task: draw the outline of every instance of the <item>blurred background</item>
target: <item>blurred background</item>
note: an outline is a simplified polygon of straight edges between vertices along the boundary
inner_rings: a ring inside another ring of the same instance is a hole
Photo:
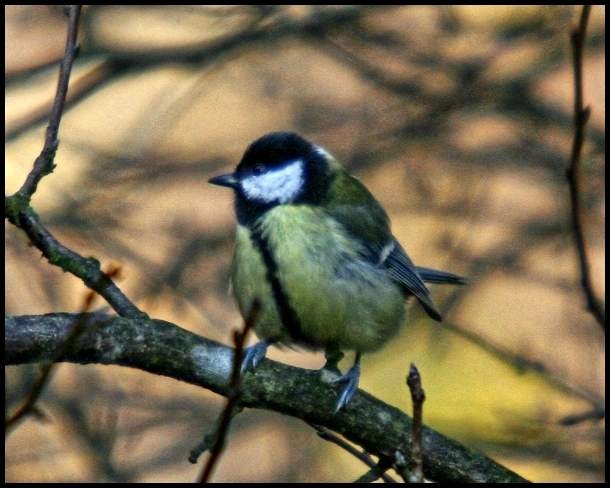
[[[581,7],[140,6],[130,7],[93,6],[83,9],[80,28],[81,50],[73,72],[54,173],[43,179],[32,204],[54,236],[79,253],[122,266],[120,286],[147,313],[228,345],[241,320],[228,290],[228,269],[232,253],[234,221],[231,191],[206,184],[209,177],[233,168],[250,142],[270,130],[295,130],[331,152],[371,189],[390,214],[394,233],[416,263],[469,276],[467,287],[431,287],[446,322],[437,325],[411,303],[407,327],[384,350],[364,357],[361,387],[410,414],[411,405],[405,379],[410,361],[418,365],[426,394],[424,422],[446,435],[483,452],[532,481],[604,481],[604,332],[585,308],[571,226],[566,173],[572,138],[573,83],[569,36]],[[5,481],[194,481],[203,467],[186,460],[221,410],[225,399],[192,385],[126,368],[61,364],[39,403],[48,421],[26,420],[6,440]],[[8,6],[5,10],[5,194],[13,194],[23,182],[41,148],[65,41],[66,17],[59,6]],[[234,420],[227,448],[212,479],[219,481],[353,481],[367,469],[358,460],[319,438],[304,422],[270,412],[247,410]],[[586,240],[597,297],[605,297],[605,29],[605,9],[597,6],[592,9],[584,61],[584,96],[592,111],[583,152],[581,190]],[[86,291],[82,281],[48,264],[20,230],[5,222],[5,314],[14,315],[78,311]],[[9,413],[22,403],[39,371],[36,366],[6,367],[5,407]],[[269,358],[308,368],[322,367],[322,354],[270,349]]]

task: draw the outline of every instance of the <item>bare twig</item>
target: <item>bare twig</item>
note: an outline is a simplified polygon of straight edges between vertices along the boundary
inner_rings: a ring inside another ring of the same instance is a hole
[[[85,329],[88,317],[87,315],[97,294],[94,290],[90,290],[84,298],[80,313],[76,317],[72,328],[64,341],[57,350],[55,356],[49,361],[41,367],[41,374],[31,389],[26,401],[5,421],[5,436],[9,434],[18,424],[22,420],[29,415],[34,415],[39,418],[41,413],[35,404],[45,388],[46,384],[50,381],[51,375],[55,365],[63,360],[67,353]],[[113,267],[108,273],[109,277],[116,276],[121,269],[117,267]]]
[[[207,431],[202,440],[191,452],[189,456],[189,462],[196,464],[200,456],[207,451],[212,449],[218,437],[222,418],[219,418]],[[233,417],[241,412],[244,409],[237,404],[231,411],[231,416]]]
[[[227,402],[218,422],[218,427],[213,446],[212,445],[210,456],[205,466],[199,481],[204,484],[209,481],[211,474],[219,459],[223,449],[231,420],[234,416],[234,412],[238,406],[240,394],[241,370],[241,365],[243,357],[244,344],[249,333],[257,319],[260,309],[260,303],[255,300],[245,321],[242,332],[234,330],[234,341],[235,349],[230,384],[230,390],[227,396]]]
[[[379,463],[375,462],[371,456],[367,453],[359,450],[339,437],[335,435],[323,426],[307,422],[316,432],[319,437],[340,447],[358,459],[371,468],[369,472],[365,473],[359,480],[365,479],[369,481],[358,481],[361,482],[371,482],[380,477],[386,482],[391,483],[395,483],[395,480],[384,472],[391,467],[391,462],[384,458],[380,459]],[[375,479],[368,480],[374,470],[376,475]]]
[[[397,483],[397,481],[395,480],[386,473],[387,470],[392,467],[392,461],[388,458],[383,457],[379,460],[377,464],[376,464],[360,477],[353,482],[356,483],[371,483],[376,481],[377,479],[382,478],[384,482],[389,483]]]
[[[77,43],[78,23],[80,16],[81,6],[69,6],[69,24],[65,52],[60,67],[58,85],[50,115],[43,148],[21,188],[13,195],[5,198],[5,214],[9,221],[23,230],[34,244],[50,262],[82,279],[87,286],[105,298],[108,302],[120,315],[133,317],[145,315],[125,296],[108,275],[102,272],[99,262],[93,258],[85,258],[60,243],[42,224],[38,216],[30,204],[30,200],[37,188],[38,184],[43,177],[53,171],[55,154],[59,142],[57,138],[60,123],[65,104],[72,65],[78,51]]]
[[[32,170],[17,194],[29,199],[35,192],[39,181],[46,175],[51,173],[54,168],[53,162],[59,142],[57,137],[66,98],[72,66],[78,52],[77,38],[79,21],[81,9],[81,5],[71,5],[69,9],[69,18],[68,31],[64,55],[61,63],[57,88],[47,127],[44,146],[40,154],[36,159]]]
[[[566,172],[570,192],[572,224],[577,251],[581,276],[581,284],[586,297],[588,309],[605,332],[605,309],[595,296],[590,271],[590,264],[587,256],[579,193],[579,170],[585,127],[590,115],[590,107],[583,107],[583,83],[582,79],[583,61],[583,51],[587,25],[591,9],[591,5],[584,5],[581,14],[578,26],[571,34],[574,76],[574,135],[569,166]]]
[[[127,317],[143,317],[147,315],[138,309],[123,293],[110,277],[101,270],[99,261],[92,257],[85,258],[62,244],[44,227],[36,213],[25,198],[17,194],[5,198],[5,214],[9,221],[24,231],[32,242],[52,264],[79,277],[90,289],[94,290],[105,299],[118,314]]]
[[[425,400],[425,394],[421,384],[421,377],[416,367],[412,362],[407,378],[407,382],[411,395],[413,407],[413,426],[411,432],[411,450],[412,468],[409,477],[409,482],[414,483],[424,483],[423,468],[423,460],[422,431],[423,424],[422,420],[423,414],[423,404]]]

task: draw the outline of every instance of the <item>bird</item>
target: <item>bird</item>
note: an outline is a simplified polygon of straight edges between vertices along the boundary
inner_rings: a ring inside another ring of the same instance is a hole
[[[236,240],[231,269],[231,286],[241,314],[245,320],[256,302],[259,308],[253,328],[261,341],[245,349],[241,366],[242,373],[256,369],[271,344],[325,351],[326,363],[322,369],[335,373],[333,382],[341,386],[335,412],[347,407],[358,387],[361,355],[379,349],[396,334],[405,320],[406,298],[414,297],[432,319],[440,322],[442,318],[425,283],[464,284],[468,280],[456,274],[415,265],[391,231],[389,217],[381,205],[363,183],[349,173],[328,151],[293,132],[271,132],[249,144],[234,172],[213,177],[208,183],[231,188],[235,194]],[[354,364],[342,375],[337,364],[346,351],[355,351]]]

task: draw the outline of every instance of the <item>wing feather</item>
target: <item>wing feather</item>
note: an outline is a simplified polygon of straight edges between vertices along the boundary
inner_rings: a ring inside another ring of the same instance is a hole
[[[386,268],[391,278],[403,287],[405,294],[415,296],[430,316],[437,321],[441,321],[441,316],[432,301],[430,293],[415,266],[402,247],[392,235],[387,214],[374,197],[359,180],[340,170],[336,175],[334,181],[329,190],[328,198],[324,205],[330,215],[344,227],[350,235],[361,242],[366,250],[365,259],[374,264]]]
[[[440,322],[443,318],[436,308],[432,301],[431,295],[417,269],[400,244],[394,238],[394,248],[382,265],[386,267],[390,275],[394,280],[403,285],[407,292],[414,295],[424,308],[430,317]]]

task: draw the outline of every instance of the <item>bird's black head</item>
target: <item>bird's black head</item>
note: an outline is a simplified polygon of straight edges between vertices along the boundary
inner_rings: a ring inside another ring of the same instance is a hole
[[[252,171],[258,171],[271,170],[296,160],[307,158],[314,151],[315,147],[311,143],[295,133],[289,132],[272,132],[252,142],[245,152],[240,163],[237,167],[236,173]]]
[[[273,132],[264,136],[249,145],[234,173],[211,178],[210,183],[233,188],[236,192],[236,208],[238,219],[242,224],[255,219],[269,209],[281,204],[315,204],[320,202],[327,190],[330,180],[328,168],[328,153],[296,134],[289,132]]]

